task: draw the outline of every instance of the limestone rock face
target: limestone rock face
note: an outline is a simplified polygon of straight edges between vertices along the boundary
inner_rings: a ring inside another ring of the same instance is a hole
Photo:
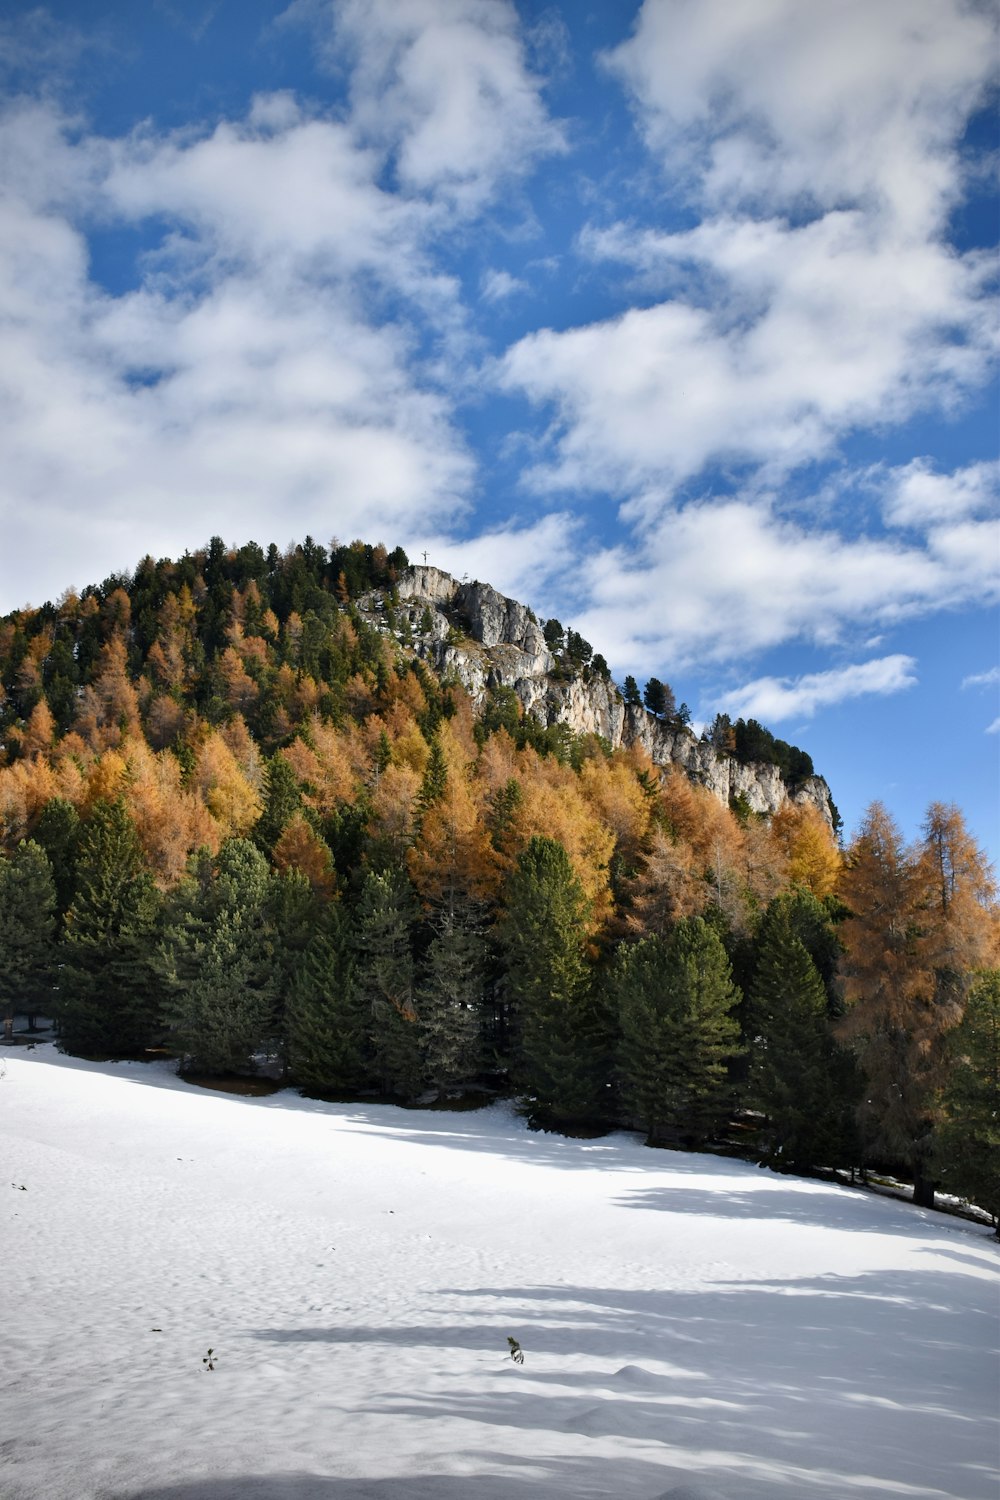
[[[544,725],[564,724],[574,732],[598,734],[614,748],[641,745],[658,767],[677,767],[727,805],[741,795],[752,811],[770,816],[787,803],[812,804],[832,827],[830,790],[822,777],[812,776],[789,791],[776,766],[765,763],[742,764],[682,727],[667,726],[641,706],[626,706],[615,684],[597,675],[570,674],[548,650],[541,627],[530,610],[481,581],[460,582],[438,568],[417,565],[398,579],[394,631],[442,675],[449,675],[463,684],[478,710],[498,688],[512,689],[524,709]],[[385,602],[378,593],[358,601],[361,611],[385,630]]]
[[[436,568],[418,565],[410,568],[397,581],[397,592],[400,600],[413,599],[446,605],[451,602],[459,586],[452,576]]]
[[[486,648],[502,645],[512,645],[529,657],[548,660],[550,667],[554,664],[548,652],[542,630],[531,611],[524,606],[504,596],[487,584],[475,583],[461,585],[457,597],[459,608],[466,614],[470,635]]]

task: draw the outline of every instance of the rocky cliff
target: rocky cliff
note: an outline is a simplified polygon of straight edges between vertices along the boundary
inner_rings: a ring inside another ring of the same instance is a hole
[[[640,744],[658,767],[681,767],[691,780],[706,787],[725,805],[741,795],[753,811],[770,816],[788,802],[814,805],[832,827],[833,815],[829,789],[823,777],[812,776],[790,789],[776,766],[764,763],[742,764],[682,727],[666,725],[642,707],[626,706],[615,684],[598,674],[568,670],[548,649],[540,625],[531,610],[480,581],[461,582],[436,567],[413,566],[397,580],[397,601],[390,605],[383,594],[371,593],[358,603],[364,615],[407,643],[441,675],[452,675],[464,685],[478,709],[501,687],[514,691],[524,710],[544,725],[563,723],[574,732],[599,734],[614,748]]]

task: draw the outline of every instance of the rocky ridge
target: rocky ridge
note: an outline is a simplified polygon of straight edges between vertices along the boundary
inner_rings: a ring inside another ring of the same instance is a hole
[[[752,811],[771,816],[787,803],[814,805],[831,827],[834,823],[830,791],[824,778],[813,775],[790,789],[775,765],[764,763],[741,764],[682,726],[667,726],[643,707],[627,706],[615,684],[595,673],[569,672],[548,649],[541,626],[530,609],[480,581],[462,582],[436,567],[417,564],[400,576],[390,614],[386,596],[375,591],[358,602],[363,615],[405,642],[441,676],[451,675],[463,684],[479,711],[499,688],[512,689],[524,709],[543,725],[564,724],[574,732],[598,734],[614,748],[641,745],[658,767],[680,767],[692,781],[709,789],[725,806],[741,796]]]

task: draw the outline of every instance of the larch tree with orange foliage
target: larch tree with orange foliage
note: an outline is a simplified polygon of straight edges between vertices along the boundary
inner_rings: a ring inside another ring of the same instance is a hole
[[[831,827],[816,807],[811,803],[795,804],[788,802],[771,819],[772,838],[787,860],[787,880],[809,890],[821,900],[836,890],[842,859]]]
[[[896,823],[878,802],[868,811],[848,854],[839,893],[851,912],[839,929],[845,953],[840,970],[847,1009],[839,1031],[855,1050],[867,1084],[859,1117],[871,1150],[913,1173],[915,1203],[934,1206],[933,1162],[936,1097],[947,1073],[947,1034],[961,1021],[969,960],[978,950],[979,925],[966,926],[979,862],[971,861],[956,821],[932,811],[923,850],[906,849]]]
[[[301,813],[296,813],[284,827],[273,849],[272,864],[281,875],[291,870],[297,871],[304,876],[314,894],[325,902],[331,900],[336,892],[336,876],[330,849]]]
[[[925,889],[927,935],[940,990],[951,991],[954,997],[963,1003],[975,972],[1000,962],[997,887],[991,865],[970,834],[958,807],[935,802],[930,806],[923,827],[919,858]]]
[[[218,824],[221,839],[244,835],[252,829],[260,817],[263,803],[261,797],[221,734],[215,731],[207,731],[197,744],[191,783]]]

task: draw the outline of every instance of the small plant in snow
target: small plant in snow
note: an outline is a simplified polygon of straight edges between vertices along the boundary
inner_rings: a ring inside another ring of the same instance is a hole
[[[202,1362],[207,1371],[213,1371],[215,1368],[216,1353],[210,1346],[205,1357],[203,1357]]]
[[[520,1365],[524,1363],[524,1354],[518,1341],[512,1337],[507,1335],[507,1340],[509,1347],[509,1356],[513,1362]]]

